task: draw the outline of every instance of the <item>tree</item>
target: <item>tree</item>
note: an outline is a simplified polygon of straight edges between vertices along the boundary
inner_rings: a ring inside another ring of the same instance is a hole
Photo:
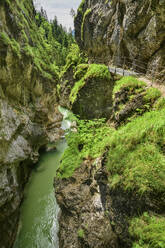
[[[76,14],[75,10],[72,8],[71,7],[70,14],[73,18],[77,15]]]

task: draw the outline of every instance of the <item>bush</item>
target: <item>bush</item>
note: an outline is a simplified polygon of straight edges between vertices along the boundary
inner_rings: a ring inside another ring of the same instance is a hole
[[[133,244],[133,248],[164,248],[165,246],[165,218],[161,216],[155,215],[149,215],[148,213],[144,213],[141,217],[132,219],[132,222],[131,220],[129,231],[133,238],[135,240]]]
[[[84,158],[88,158],[88,156],[93,157],[91,158],[96,158],[102,154],[107,143],[108,136],[113,132],[113,130],[109,128],[104,119],[92,120],[86,121],[88,120],[78,120],[77,118],[77,132],[70,132],[66,137],[68,145],[67,149],[66,149],[62,158],[62,161],[60,165],[60,169],[58,171],[58,177],[65,178],[69,177],[73,174],[74,170],[80,166]]]

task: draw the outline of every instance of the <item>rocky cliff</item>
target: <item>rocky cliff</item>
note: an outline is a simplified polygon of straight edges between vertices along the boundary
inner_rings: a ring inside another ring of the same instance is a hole
[[[39,154],[38,153],[40,147],[50,141],[54,141],[58,138],[58,134],[60,125],[61,117],[57,109],[56,86],[58,75],[51,68],[54,58],[49,58],[42,39],[35,23],[35,11],[33,5],[32,0],[24,1],[14,1],[4,0],[0,2],[0,248],[11,248],[16,233],[19,214],[19,208],[23,195],[23,188],[33,164],[37,162]]]
[[[163,82],[165,73],[164,69],[165,63],[165,0],[148,0],[144,1],[122,0],[103,0],[99,1],[93,0],[83,0],[78,10],[75,20],[75,36],[78,43],[82,50],[84,50],[88,55],[91,61],[99,62],[109,64],[113,64],[119,66],[125,66],[141,72],[146,73],[151,76],[158,77]]]
[[[161,93],[157,88],[148,87],[144,82],[132,77],[124,77],[115,83],[113,90],[113,108],[111,119],[106,123],[100,122],[100,120],[77,120],[77,130],[67,136],[68,143],[68,147],[64,153],[55,182],[55,189],[57,201],[61,209],[61,214],[59,218],[60,228],[59,234],[60,248],[70,247],[79,248],[133,248],[137,247],[160,248],[165,247],[164,232],[164,212],[165,202],[164,198],[165,188],[164,180],[165,176],[165,169],[164,165],[165,157],[164,145],[165,129],[165,121],[163,117],[165,113],[165,98],[161,98]]]

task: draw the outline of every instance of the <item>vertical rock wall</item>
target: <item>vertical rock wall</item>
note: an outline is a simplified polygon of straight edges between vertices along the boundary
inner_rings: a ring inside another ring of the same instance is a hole
[[[35,12],[32,0],[20,1],[22,0],[4,0],[0,2],[0,248],[11,248],[16,234],[19,214],[19,208],[23,195],[23,191],[24,185],[27,180],[31,169],[37,161],[39,156],[38,152],[39,148],[48,142],[57,140],[61,120],[61,116],[57,109],[56,88],[56,84],[58,80],[57,75],[45,70],[40,66],[40,62],[44,62],[44,58],[42,58],[39,50],[37,51],[38,59],[34,56],[33,51],[38,48],[38,43],[42,48],[42,43],[39,36],[37,27],[35,23]]]
[[[144,1],[134,0],[116,0],[103,0],[99,1],[93,0],[87,0],[82,2],[75,18],[75,33],[76,39],[82,50],[86,51],[90,59],[90,60],[108,64],[123,64],[123,58],[126,57],[125,63],[127,64],[128,68],[132,68],[149,74],[149,75],[153,74],[160,78],[162,82],[165,80],[165,22],[165,0],[148,0]]]

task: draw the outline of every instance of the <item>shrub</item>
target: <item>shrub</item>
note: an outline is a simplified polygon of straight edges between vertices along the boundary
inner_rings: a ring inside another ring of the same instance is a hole
[[[141,217],[135,218],[131,220],[129,231],[132,236],[134,239],[133,248],[164,248],[165,246],[165,218],[161,216],[155,215],[149,215],[149,214],[145,212]]]
[[[70,132],[66,137],[68,145],[67,149],[66,149],[62,158],[62,162],[61,162],[59,171],[58,172],[58,177],[66,178],[71,176],[73,174],[74,170],[80,166],[83,159],[88,157],[89,156],[93,158],[95,158],[101,155],[102,154],[107,143],[108,136],[113,132],[113,130],[109,128],[104,119],[92,120],[86,121],[88,120],[78,120],[77,118],[77,132]]]

